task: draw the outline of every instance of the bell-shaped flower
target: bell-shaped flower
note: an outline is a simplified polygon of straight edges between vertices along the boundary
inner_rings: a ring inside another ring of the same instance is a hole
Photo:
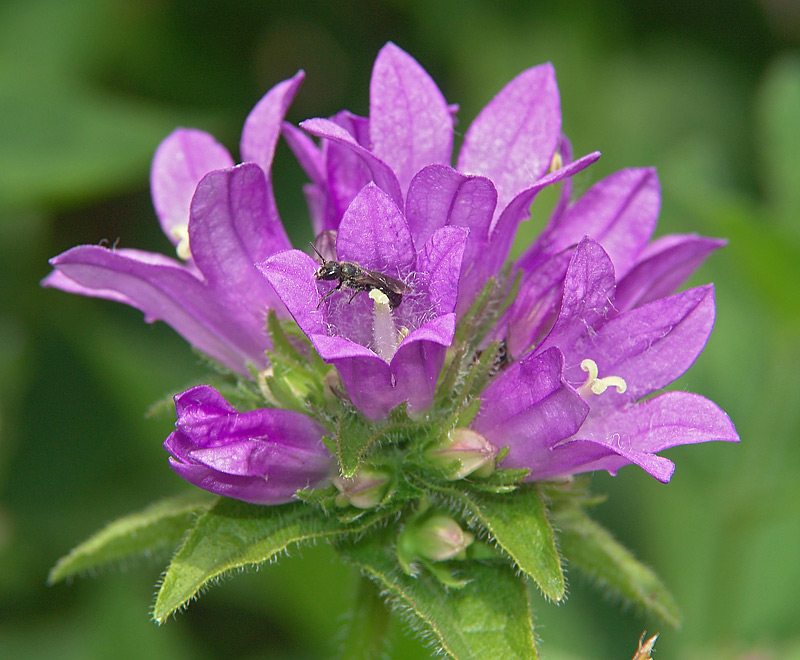
[[[278,215],[271,184],[272,161],[283,117],[304,76],[300,73],[270,90],[248,116],[244,127],[240,149],[245,164],[233,168],[233,158],[210,135],[198,130],[178,129],[166,138],[155,153],[151,174],[151,187],[154,205],[165,234],[174,245],[180,261],[155,253],[90,245],[75,247],[50,260],[54,270],[42,284],[79,294],[115,300],[140,309],[148,322],[162,319],[198,349],[233,370],[246,375],[248,362],[262,368],[266,363],[264,352],[269,345],[263,322],[268,309],[283,310],[282,305],[253,264],[290,246]]]
[[[415,243],[421,246],[434,231],[447,225],[468,228],[457,312],[462,315],[488,278],[498,273],[507,257],[519,222],[528,217],[528,207],[541,189],[587,167],[599,157],[597,151],[572,163],[568,143],[561,133],[560,101],[553,66],[546,64],[528,69],[509,82],[480,113],[466,132],[454,169],[451,165],[453,140],[453,106],[449,106],[435,83],[415,59],[390,42],[380,52],[374,64],[370,88],[370,111],[368,119],[344,111],[329,119],[314,118],[301,123],[303,130],[324,140],[319,148],[298,129],[285,124],[285,135],[311,180],[305,192],[317,233],[337,229],[346,209],[361,188],[372,180],[405,213]]]
[[[557,206],[541,236],[513,265],[522,275],[520,293],[498,326],[498,332],[505,335],[511,355],[518,356],[537,345],[553,326],[566,270],[575,248],[585,236],[600,244],[612,261],[616,280],[616,294],[613,307],[606,312],[611,316],[672,294],[713,251],[724,245],[726,241],[690,234],[665,236],[651,242],[661,204],[660,186],[656,172],[651,168],[632,168],[614,173],[595,184],[575,202],[567,203],[565,199]]]
[[[713,327],[715,308],[712,286],[703,286],[653,301],[618,314],[614,307],[615,275],[611,259],[598,244],[585,238],[572,252],[563,282],[561,300],[552,329],[534,350],[500,374],[481,395],[482,407],[472,427],[498,447],[508,446],[510,451],[500,467],[529,468],[529,481],[559,478],[602,468],[613,474],[623,465],[635,463],[662,482],[669,481],[675,464],[656,453],[673,446],[717,440],[738,441],[738,437],[728,416],[710,400],[685,392],[668,392],[648,398],[682,375],[702,351]]]
[[[312,418],[297,412],[279,409],[259,409],[246,412],[238,412],[214,389],[208,386],[197,386],[175,397],[177,415],[176,430],[165,440],[164,447],[170,454],[169,464],[177,474],[194,485],[217,494],[256,504],[275,505],[291,501],[298,490],[322,486],[329,482],[336,462],[321,441],[326,429]]]
[[[324,361],[335,365],[352,403],[368,418],[379,419],[405,400],[412,415],[423,411],[432,403],[436,381],[455,330],[455,309],[466,231],[455,226],[437,229],[422,245],[415,245],[405,217],[389,196],[375,184],[368,184],[357,195],[342,218],[336,238],[336,255],[340,262],[349,262],[358,269],[356,277],[342,276],[337,283],[318,279],[320,264],[313,258],[298,250],[289,250],[268,259],[259,267]],[[383,275],[399,284],[400,302],[393,305],[383,293]]]

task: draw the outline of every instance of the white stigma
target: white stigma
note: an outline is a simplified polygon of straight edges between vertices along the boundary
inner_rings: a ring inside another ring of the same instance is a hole
[[[189,243],[189,238],[188,225],[177,225],[171,228],[171,235],[178,240],[176,247],[176,252],[179,258],[185,261],[189,260],[192,256]]]
[[[388,297],[381,291],[373,288],[369,293],[369,297],[374,301],[373,316],[373,336],[376,353],[387,362],[390,362],[402,338],[396,327]]]
[[[624,393],[627,389],[627,384],[625,380],[618,376],[607,376],[603,378],[598,378],[599,372],[597,364],[592,359],[584,359],[580,365],[581,369],[588,374],[586,380],[582,386],[578,389],[578,393],[585,399],[592,394],[601,395],[610,387],[615,387],[618,393]]]

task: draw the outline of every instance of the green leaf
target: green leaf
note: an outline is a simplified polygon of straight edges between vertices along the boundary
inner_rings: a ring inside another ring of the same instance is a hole
[[[271,561],[292,547],[351,533],[358,533],[390,514],[378,512],[359,518],[356,524],[346,526],[336,519],[320,516],[318,511],[303,503],[274,506],[258,506],[223,498],[200,518],[172,560],[164,575],[153,611],[153,618],[162,624],[167,617],[186,604],[211,581],[234,570]]]
[[[339,417],[336,434],[337,455],[342,476],[348,478],[353,476],[366,452],[377,439],[377,435],[361,423],[360,417],[354,413],[345,412]]]
[[[58,561],[48,576],[48,583],[53,584],[87,570],[133,555],[175,547],[180,541],[196,515],[212,504],[214,498],[204,491],[194,489],[188,493],[156,502],[142,511],[116,520],[75,548],[67,555]]]
[[[511,568],[503,564],[485,564],[470,561],[463,575],[470,580],[462,589],[448,590],[433,576],[424,572],[415,578],[402,573],[390,550],[373,542],[366,541],[339,547],[340,552],[383,590],[390,604],[404,615],[421,637],[430,641],[441,652],[456,660],[535,660],[539,657],[536,650],[529,592],[524,578],[515,576]]]
[[[624,599],[641,606],[646,610],[657,615],[672,626],[677,626],[680,621],[680,612],[674,599],[653,571],[640,562],[603,527],[588,517],[581,507],[569,506],[554,512],[554,520],[561,531],[559,538],[564,555],[572,565],[586,573],[600,584]]]
[[[558,602],[565,598],[566,587],[554,532],[548,519],[546,509],[536,487],[519,488],[512,494],[501,495],[478,493],[466,493],[456,489],[448,490],[447,494],[466,508],[472,523],[484,529],[494,541],[513,561],[517,568],[534,581],[546,598]]]
[[[365,577],[360,577],[354,605],[344,626],[344,640],[339,651],[339,657],[349,660],[379,660],[384,657],[389,620],[389,613],[382,600],[379,592],[374,583]]]

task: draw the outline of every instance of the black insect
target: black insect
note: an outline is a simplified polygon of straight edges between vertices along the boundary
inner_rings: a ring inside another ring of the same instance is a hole
[[[401,281],[376,271],[365,269],[354,262],[346,261],[332,261],[326,260],[313,244],[310,245],[323,262],[315,275],[317,280],[331,281],[338,280],[338,285],[323,296],[319,304],[344,286],[352,290],[353,294],[350,298],[349,303],[360,292],[368,292],[374,289],[378,290],[385,294],[389,300],[390,309],[394,309],[401,304],[403,294],[409,290],[408,286]]]
[[[508,350],[507,340],[504,338],[496,345],[495,353],[490,367],[488,373],[489,377],[494,377],[509,365],[512,360]],[[483,354],[484,350],[477,350],[475,357],[475,362],[479,361]]]

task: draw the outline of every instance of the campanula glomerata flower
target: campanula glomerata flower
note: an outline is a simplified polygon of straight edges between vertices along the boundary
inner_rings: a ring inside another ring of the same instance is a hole
[[[457,657],[538,658],[530,597],[534,584],[550,602],[567,598],[564,561],[667,620],[677,622],[680,616],[666,588],[585,512],[589,482],[574,475],[637,465],[660,482],[670,481],[675,465],[660,452],[680,444],[739,440],[733,424],[719,406],[695,393],[664,390],[693,364],[707,343],[716,317],[712,285],[680,290],[685,280],[723,241],[691,235],[670,235],[652,240],[662,199],[654,169],[626,169],[607,176],[573,201],[571,176],[597,161],[597,151],[574,161],[570,144],[562,132],[559,95],[551,64],[528,68],[502,88],[467,128],[457,157],[453,158],[455,108],[414,58],[390,42],[380,52],[372,70],[368,118],[345,111],[291,125],[282,121],[303,73],[274,87],[251,112],[244,127],[239,165],[206,133],[180,128],[161,144],[154,159],[151,182],[156,213],[180,260],[129,249],[79,246],[54,258],[46,286],[124,302],[170,324],[194,346],[229,369],[211,385],[199,385],[175,396],[176,427],[164,443],[172,470],[191,484],[222,497],[193,504],[172,498],[118,527],[168,522],[171,533],[187,519],[184,538],[161,582],[153,616],[162,622],[225,572],[265,563],[303,544],[327,542],[372,585],[358,587],[360,612],[374,606],[378,592],[414,619],[443,655]],[[278,136],[283,135],[311,180],[305,189],[314,235],[310,250],[292,249],[278,216],[270,177]],[[557,183],[562,190],[543,233],[517,259],[507,259],[518,228],[541,189]],[[347,635],[346,655],[374,655],[382,630]]]
[[[165,441],[164,446],[170,454],[170,465],[177,474],[197,486],[218,494],[256,504],[279,504],[291,501],[296,490],[316,487],[330,480],[332,464],[331,455],[320,440],[326,431],[319,423],[301,413],[278,409],[260,409],[242,413],[237,411],[213,387],[197,386],[175,397],[177,416],[176,429]]]
[[[380,419],[405,400],[411,413],[423,411],[431,405],[438,376],[455,331],[455,303],[467,230],[451,226],[438,228],[421,246],[415,244],[404,216],[387,194],[370,182],[359,193],[345,212],[336,237],[336,251],[340,259],[358,261],[360,266],[408,283],[408,291],[395,311],[387,302],[374,301],[366,295],[351,295],[347,290],[331,297],[330,284],[325,294],[314,276],[320,264],[304,253],[297,250],[280,253],[261,264],[262,271],[322,358],[336,367],[352,403],[368,418]]]
[[[290,246],[278,214],[271,185],[272,162],[282,119],[304,76],[300,73],[270,90],[248,116],[243,130],[240,149],[244,163],[236,167],[227,151],[205,132],[179,128],[162,142],[155,154],[151,174],[151,196],[164,233],[175,246],[180,261],[158,254],[131,249],[86,245],[73,248],[50,260],[55,270],[43,281],[44,285],[83,295],[112,299],[140,309],[148,322],[162,319],[199,350],[237,373],[248,374],[248,364],[264,368],[268,339],[263,326],[268,308],[286,312],[272,289],[253,265]]]
[[[488,279],[500,271],[508,255],[519,222],[528,217],[528,210],[539,190],[571,176],[600,158],[598,151],[572,162],[568,143],[561,132],[560,101],[553,68],[549,63],[528,69],[507,84],[481,112],[467,130],[454,168],[451,164],[453,145],[453,109],[425,70],[407,53],[390,42],[380,51],[372,71],[369,117],[359,117],[344,111],[330,119],[314,118],[300,123],[302,129],[322,140],[319,147],[289,123],[284,125],[284,133],[312,181],[305,189],[316,234],[337,229],[351,201],[369,181],[381,188],[405,215],[416,245],[422,245],[439,227],[456,226],[468,229],[459,288],[457,312],[460,318]]]
[[[496,457],[500,468],[524,470],[528,481],[561,479],[577,473],[635,463],[661,481],[669,481],[674,465],[656,453],[677,444],[738,439],[728,417],[709,400],[684,392],[656,394],[690,367],[707,341],[714,319],[713,290],[708,286],[670,295],[721,241],[690,235],[667,236],[651,242],[660,205],[660,189],[654,169],[629,169],[610,175],[572,202],[570,177],[599,158],[597,151],[575,161],[561,127],[560,102],[553,69],[549,63],[526,70],[505,86],[469,126],[453,167],[454,112],[426,71],[409,55],[390,42],[379,53],[372,72],[369,118],[342,111],[330,119],[314,118],[294,127],[282,120],[303,73],[274,87],[247,117],[240,146],[244,163],[235,167],[229,154],[206,133],[180,128],[161,144],[154,159],[151,181],[154,202],[161,224],[183,262],[133,250],[81,245],[55,258],[46,285],[124,302],[144,310],[147,320],[164,319],[198,348],[242,376],[257,367],[268,381],[276,376],[264,353],[272,347],[265,321],[268,310],[292,317],[319,357],[336,370],[324,383],[369,424],[380,424],[403,403],[408,418],[439,429],[421,445],[434,464],[445,456],[470,456],[444,475],[446,481],[491,472]],[[251,502],[277,503],[325,481],[335,461],[320,439],[339,441],[336,417],[322,400],[291,400],[292,412],[272,409],[286,399],[268,396],[260,410],[239,413],[212,388],[196,388],[176,397],[178,428],[165,443],[175,472],[204,489]],[[314,255],[291,248],[276,209],[270,174],[276,141],[282,133],[311,180],[305,190],[315,234]],[[540,189],[561,182],[561,196],[542,235],[504,271],[515,232]],[[481,451],[478,463],[462,448],[449,448],[453,438],[466,438]],[[294,442],[285,431],[283,413],[307,432]],[[459,398],[449,389],[474,380],[483,385]],[[478,406],[461,429],[458,406]],[[484,365],[486,350],[496,352],[496,364]],[[480,329],[483,339],[475,343],[467,335]],[[377,458],[374,469],[390,474]]]

